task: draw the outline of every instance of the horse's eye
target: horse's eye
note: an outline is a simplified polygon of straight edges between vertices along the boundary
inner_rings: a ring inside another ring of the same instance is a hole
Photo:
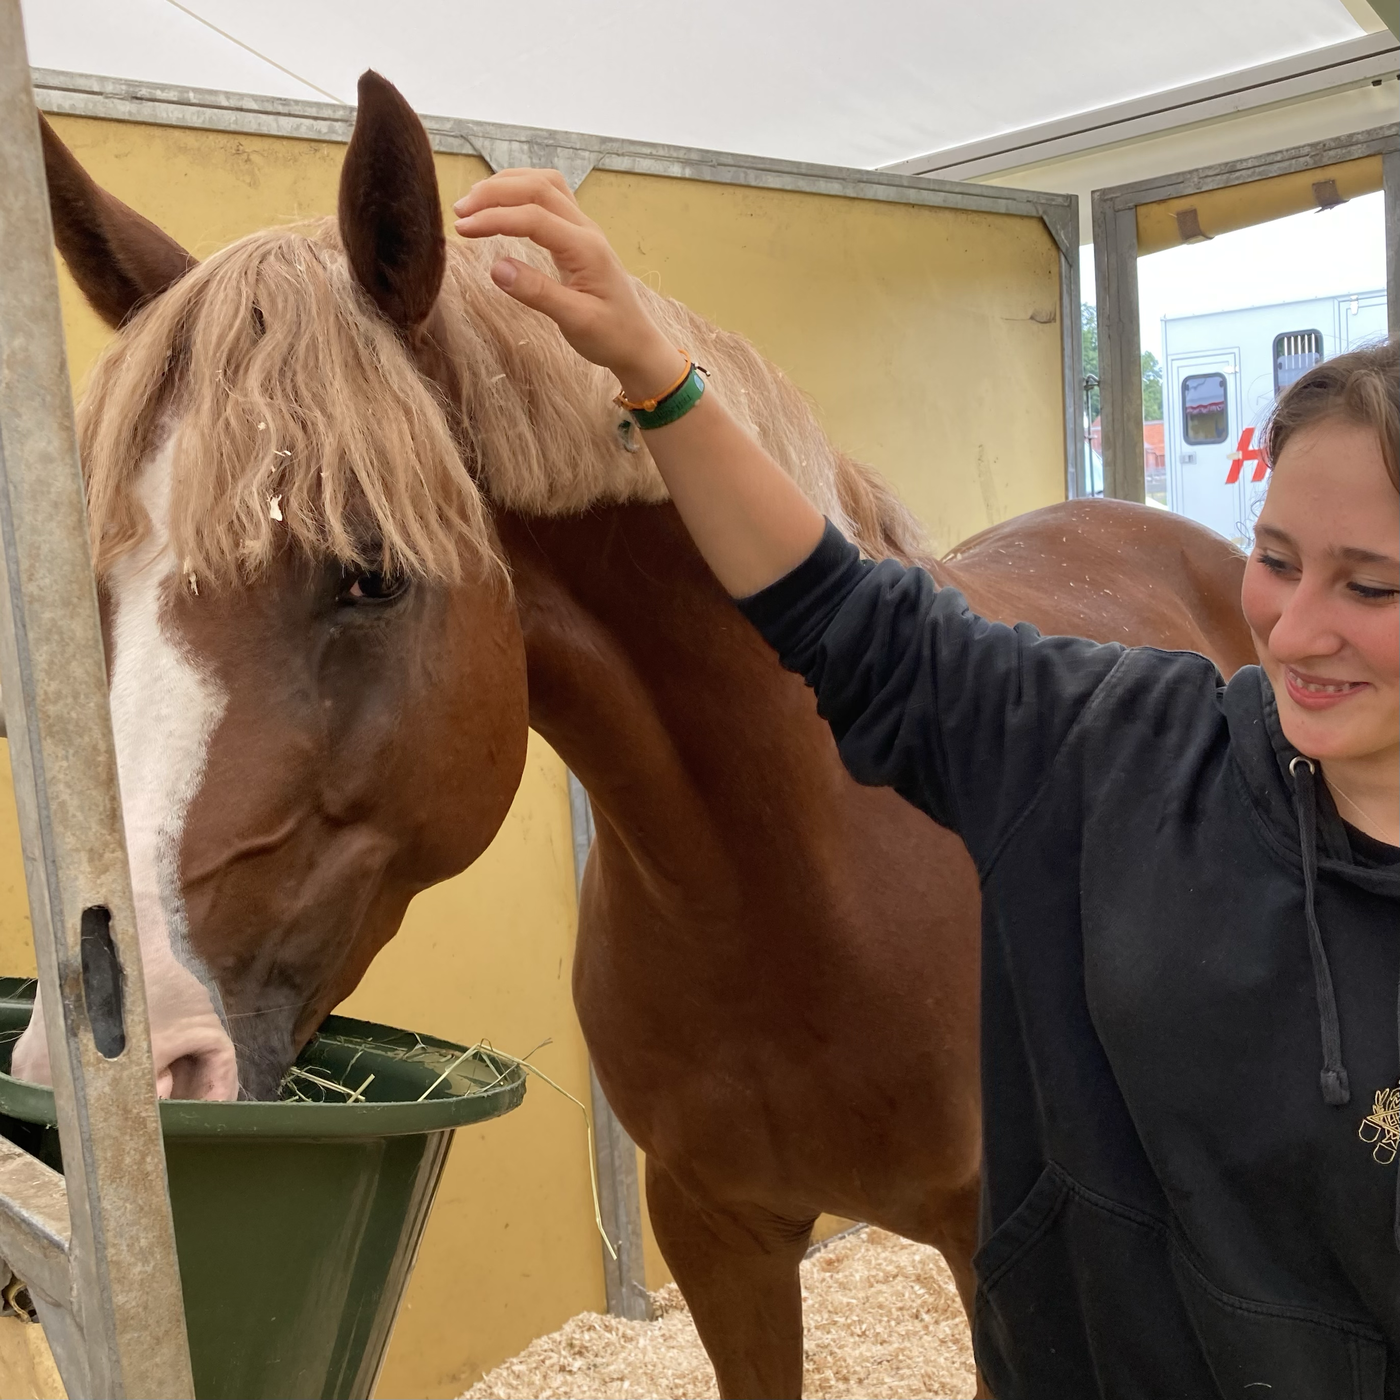
[[[408,589],[408,579],[376,571],[346,569],[343,574],[340,596],[343,601],[351,604],[388,602],[399,597]]]

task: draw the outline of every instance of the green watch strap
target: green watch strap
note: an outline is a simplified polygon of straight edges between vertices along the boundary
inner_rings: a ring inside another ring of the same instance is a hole
[[[678,387],[658,402],[653,410],[633,409],[630,413],[640,429],[649,430],[667,426],[682,417],[698,403],[705,391],[705,382],[697,368],[692,365],[690,372]]]

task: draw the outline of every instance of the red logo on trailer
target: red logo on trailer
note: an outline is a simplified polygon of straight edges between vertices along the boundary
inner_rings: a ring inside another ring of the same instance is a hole
[[[1255,429],[1251,426],[1244,429],[1241,434],[1236,449],[1229,457],[1231,464],[1225,484],[1236,484],[1240,478],[1244,462],[1251,461],[1256,463],[1251,479],[1252,483],[1264,480],[1267,472],[1267,464],[1263,450],[1251,447]]]

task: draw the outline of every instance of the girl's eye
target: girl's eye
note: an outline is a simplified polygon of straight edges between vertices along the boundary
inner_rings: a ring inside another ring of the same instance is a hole
[[[1347,586],[1350,591],[1360,598],[1370,601],[1384,601],[1393,600],[1400,596],[1400,590],[1390,587],[1365,585],[1357,582],[1351,582]]]
[[[1260,564],[1272,572],[1281,575],[1290,572],[1292,567],[1288,562],[1275,556],[1261,552],[1257,557]]]
[[[345,570],[340,595],[342,601],[351,604],[384,603],[400,597],[408,589],[408,579],[375,571]]]

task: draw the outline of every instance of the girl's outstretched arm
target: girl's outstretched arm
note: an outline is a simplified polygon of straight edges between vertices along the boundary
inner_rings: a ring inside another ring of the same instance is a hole
[[[502,259],[491,268],[494,282],[513,298],[553,319],[577,353],[615,373],[627,398],[637,402],[664,391],[685,368],[684,357],[656,325],[601,229],[582,212],[561,175],[553,170],[505,170],[479,183],[456,206],[458,232],[467,237],[526,236],[551,254],[559,273],[558,280],[514,259]],[[682,519],[714,573],[733,597],[752,595],[786,574],[812,552],[823,534],[823,517],[753,438],[730,415],[716,395],[706,393],[695,407],[672,424],[647,431],[647,444]]]

